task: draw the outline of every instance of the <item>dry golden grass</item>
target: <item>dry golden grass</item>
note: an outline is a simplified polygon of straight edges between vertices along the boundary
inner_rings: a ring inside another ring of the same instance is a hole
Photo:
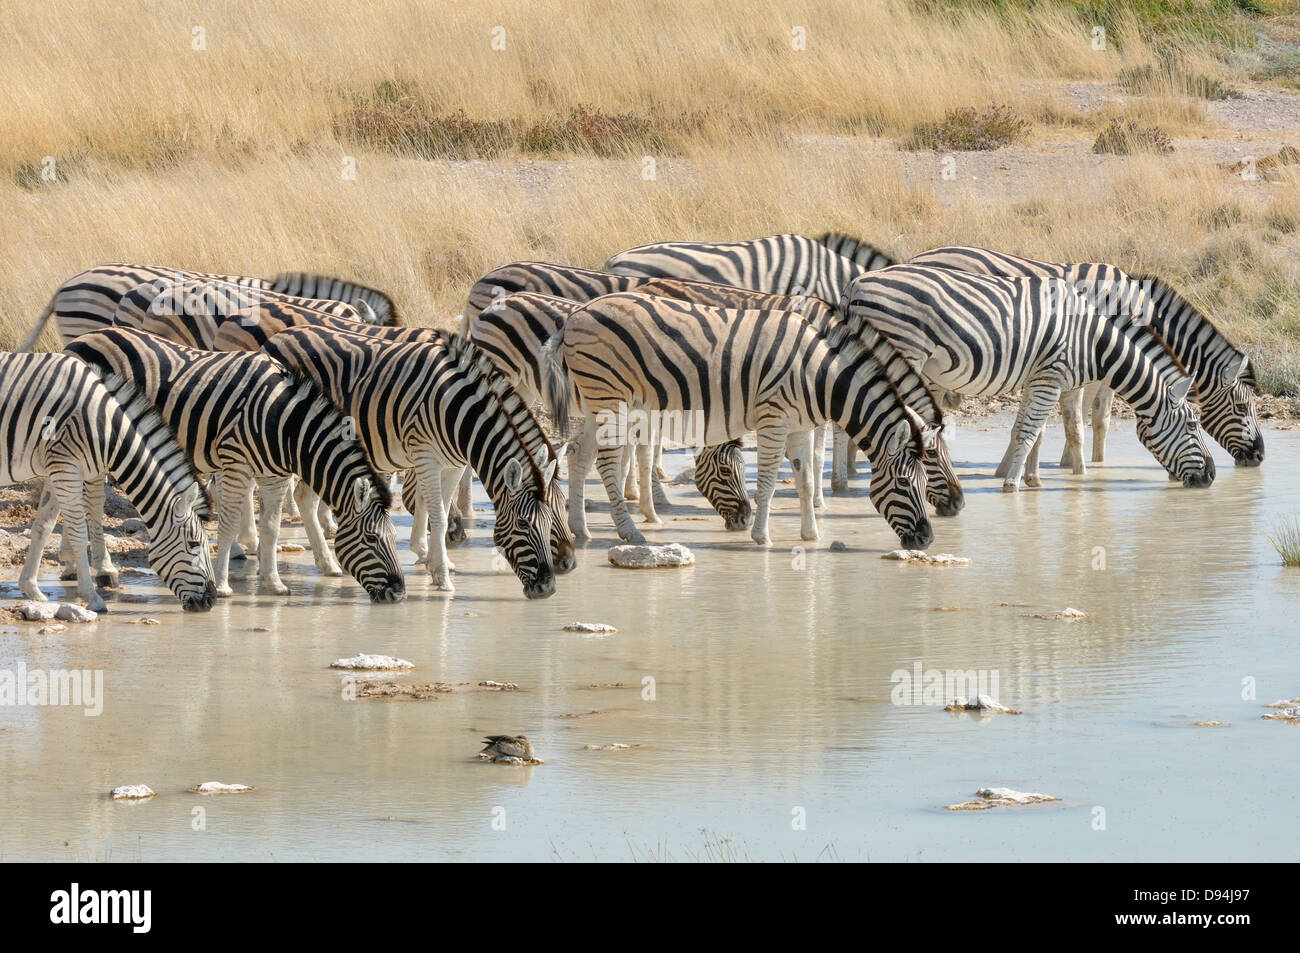
[[[163,0],[136,14],[81,0],[55,6],[12,0],[0,12],[0,344],[14,346],[64,279],[93,264],[125,260],[258,276],[296,268],[338,274],[387,289],[414,323],[449,326],[476,277],[507,260],[541,258],[597,267],[615,250],[667,238],[717,239],[842,228],[901,258],[940,244],[975,243],[1044,259],[1110,261],[1170,278],[1257,356],[1266,387],[1300,393],[1299,188],[1244,184],[1210,164],[1181,157],[1106,157],[1115,170],[1093,194],[1065,190],[1050,157],[1033,155],[1036,141],[1053,135],[1076,139],[1085,154],[1101,123],[1121,115],[1161,125],[1171,136],[1206,127],[1202,102],[1163,93],[1085,117],[1060,101],[1057,79],[1113,81],[1123,67],[1157,58],[1122,14],[1104,53],[1091,50],[1087,23],[1065,7],[999,15],[982,7],[938,14],[906,0],[834,3],[723,0],[714,5],[648,0],[635,4],[549,0],[474,5],[271,0],[256,7]],[[604,159],[557,141],[558,160],[513,141],[493,160],[433,161],[355,141],[347,118],[385,102],[413,121],[463,112],[469,122],[546,123],[581,105],[656,121],[658,177],[645,182],[638,141]],[[1025,140],[1028,186],[1015,199],[949,188],[910,169],[893,144],[954,109],[1008,102],[1036,124]],[[1178,48],[1181,68],[1235,84],[1242,78],[1201,47]],[[809,133],[884,135],[885,147],[863,139],[837,152]],[[41,181],[40,161],[55,156],[60,181]],[[505,26],[505,52],[492,51],[493,26]],[[191,49],[191,29],[204,27],[207,50]],[[806,28],[807,50],[791,49],[795,26]],[[348,155],[358,162],[355,182],[341,175]]]

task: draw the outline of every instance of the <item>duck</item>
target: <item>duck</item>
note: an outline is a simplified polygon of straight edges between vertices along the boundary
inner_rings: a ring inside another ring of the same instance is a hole
[[[511,758],[525,761],[537,761],[533,747],[527,736],[492,735],[485,738],[485,746],[479,754],[482,758],[499,759]]]

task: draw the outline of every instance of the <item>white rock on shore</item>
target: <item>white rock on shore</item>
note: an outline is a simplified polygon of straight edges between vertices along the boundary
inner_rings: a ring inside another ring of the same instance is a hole
[[[1057,797],[1039,793],[1021,792],[1005,787],[988,787],[979,789],[976,793],[976,799],[944,807],[949,811],[967,811],[984,810],[999,806],[1010,806],[1059,801]]]
[[[679,567],[693,565],[696,561],[690,550],[678,543],[652,545],[648,544],[629,544],[612,546],[608,552],[608,561],[616,567],[634,569]]]
[[[12,608],[26,621],[47,621],[56,620],[78,623],[93,622],[99,617],[96,613],[79,605],[68,603],[31,601],[23,601]]]
[[[1018,710],[1012,709],[1000,703],[987,694],[981,694],[972,700],[962,696],[955,698],[945,707],[945,711],[964,711],[982,712],[994,714],[1002,713],[1009,714],[1023,714]]]
[[[156,793],[146,785],[137,784],[135,785],[124,785],[116,787],[111,791],[111,798],[119,800],[130,800],[145,799],[155,797]]]
[[[579,622],[575,621],[564,626],[564,631],[586,634],[612,634],[618,631],[616,627],[602,623],[595,623]]]
[[[329,667],[335,669],[368,670],[387,670],[414,669],[414,664],[406,660],[390,656],[362,653],[350,658],[336,659]]]
[[[971,564],[972,559],[944,553],[932,554],[919,550],[899,549],[883,554],[881,559],[901,561],[918,564],[941,566],[955,566]]]

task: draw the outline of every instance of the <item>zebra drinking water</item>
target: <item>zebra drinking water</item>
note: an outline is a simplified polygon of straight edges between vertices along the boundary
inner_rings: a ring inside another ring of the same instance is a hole
[[[196,476],[168,428],[143,395],[124,380],[103,373],[70,356],[54,354],[0,354],[0,410],[7,439],[0,443],[0,485],[11,485],[40,477],[45,481],[19,586],[27,599],[46,600],[36,582],[43,551],[59,514],[76,560],[78,592],[94,612],[107,608],[95,589],[87,546],[88,525],[84,506],[88,494],[102,506],[104,481],[110,475],[140,514],[150,537],[149,562],[187,611],[211,609],[215,591],[206,536],[202,525],[207,503]],[[90,528],[95,572],[103,577],[113,574],[99,522]]]
[[[338,515],[337,562],[315,517],[315,507],[302,506],[303,520],[317,567],[329,575],[341,575],[340,563],[366,590],[373,602],[399,602],[406,592],[388,512],[391,501],[387,485],[373,470],[349,423],[309,380],[294,377],[264,354],[224,353],[191,349],[140,331],[124,328],[112,328],[79,336],[65,351],[92,365],[130,381],[157,409],[200,473],[221,472],[218,509],[217,595],[232,595],[228,574],[230,554],[239,526],[243,501],[255,481],[263,499],[258,554],[261,581],[275,594],[290,592],[278,575],[277,556],[281,506],[290,475],[300,476],[300,491],[310,486]],[[92,521],[103,514],[91,512]]]

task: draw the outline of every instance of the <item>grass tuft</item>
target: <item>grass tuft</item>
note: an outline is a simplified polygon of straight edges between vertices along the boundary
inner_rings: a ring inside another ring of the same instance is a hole
[[[1290,567],[1300,567],[1300,520],[1295,517],[1290,517],[1279,522],[1272,532],[1266,534],[1267,539],[1282,559],[1283,565]]]
[[[1127,155],[1138,153],[1170,154],[1174,152],[1174,148],[1167,135],[1155,127],[1141,125],[1133,120],[1116,119],[1110,122],[1101,130],[1092,147],[1092,153]]]
[[[994,105],[980,109],[966,107],[950,110],[940,122],[918,124],[904,143],[904,147],[913,150],[958,151],[981,151],[997,149],[1023,139],[1031,125],[1012,107],[1005,105]]]

